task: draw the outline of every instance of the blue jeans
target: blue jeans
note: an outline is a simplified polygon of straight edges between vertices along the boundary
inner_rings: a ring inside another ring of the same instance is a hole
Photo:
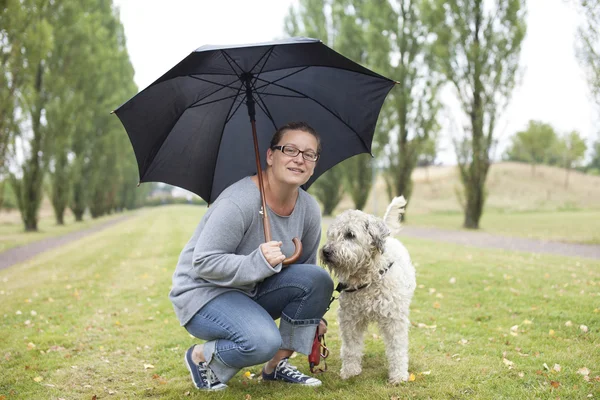
[[[309,355],[317,327],[328,306],[333,289],[333,282],[327,271],[317,265],[295,264],[284,268],[278,273],[258,284],[255,296],[251,297],[241,292],[227,292],[215,298],[205,305],[184,327],[191,335],[207,341],[204,345],[204,356],[210,368],[224,384],[242,368],[263,363],[271,359],[279,349],[292,350]],[[279,329],[273,320],[280,318]]]

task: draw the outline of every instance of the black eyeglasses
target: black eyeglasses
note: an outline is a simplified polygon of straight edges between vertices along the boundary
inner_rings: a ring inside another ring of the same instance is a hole
[[[312,150],[308,150],[302,151],[295,147],[291,146],[274,146],[270,149],[275,150],[280,150],[286,155],[290,157],[295,157],[301,153],[304,160],[312,162],[316,162],[319,159],[320,155]]]

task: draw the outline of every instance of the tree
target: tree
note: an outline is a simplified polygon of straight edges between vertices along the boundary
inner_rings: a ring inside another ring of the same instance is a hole
[[[384,105],[376,130],[376,138],[372,151],[374,155],[386,157],[384,172],[388,193],[393,196],[403,194],[408,200],[412,191],[411,175],[417,161],[422,142],[426,141],[429,135],[437,130],[436,115],[438,110],[437,91],[440,81],[439,77],[431,68],[430,46],[426,40],[428,33],[427,27],[423,22],[426,9],[424,0],[406,1],[366,1],[332,0],[325,1],[303,0],[297,12],[292,8],[286,22],[288,34],[302,33],[320,38],[345,56],[378,72],[397,80],[398,84]],[[357,183],[348,190],[363,191],[351,194],[354,199],[361,199],[370,185],[369,171],[359,170],[367,164],[358,156],[344,162],[344,165],[357,164],[346,169],[347,180]]]
[[[31,0],[27,1],[16,2],[15,8],[23,7],[27,14],[30,22],[23,30],[16,34],[15,39],[10,42],[10,46],[15,46],[22,56],[18,65],[19,71],[22,76],[19,87],[14,92],[16,107],[22,115],[23,119],[14,133],[24,145],[21,150],[24,154],[23,162],[15,166],[16,172],[11,174],[10,178],[24,225],[26,231],[37,231],[38,214],[43,192],[42,186],[48,155],[46,151],[48,142],[44,113],[49,97],[47,87],[50,76],[48,66],[53,45],[52,36],[53,32],[52,21],[51,4],[42,0]]]
[[[437,157],[438,151],[438,135],[436,134],[430,136],[423,144],[422,142],[420,153],[417,162],[417,166],[425,168],[426,174],[426,181],[429,182],[429,166],[434,165]]]
[[[558,149],[560,154],[562,154],[563,162],[563,166],[566,170],[565,181],[565,188],[568,188],[569,178],[570,171],[582,161],[587,148],[585,141],[577,131],[572,131],[564,137],[559,140]]]
[[[323,215],[328,216],[332,214],[335,208],[343,198],[343,186],[342,184],[344,175],[343,171],[344,167],[343,164],[338,164],[329,170],[311,185],[309,190],[321,203],[323,207]]]
[[[477,229],[483,212],[485,200],[485,184],[491,161],[490,153],[495,143],[495,123],[507,105],[516,82],[521,46],[526,31],[525,14],[525,0],[495,0],[492,7],[486,7],[489,3],[482,0],[430,0],[430,15],[437,15],[436,21],[443,21],[443,23],[430,22],[431,29],[435,34],[435,49],[436,59],[440,69],[454,89],[459,102],[468,120],[465,130],[469,135],[469,153],[464,157],[459,157],[459,168],[461,180],[465,191],[465,209],[464,228]]]
[[[285,20],[285,29],[288,35],[293,36],[306,36],[320,39],[325,43],[331,45],[328,39],[330,36],[330,29],[327,24],[327,19],[325,11],[326,6],[330,7],[329,0],[301,0],[298,13],[291,7],[288,15]],[[323,215],[330,215],[342,199],[343,191],[343,168],[338,165],[324,173],[311,187],[311,191],[324,207]]]
[[[589,163],[586,167],[586,172],[587,172],[598,175],[600,174],[600,140],[598,140],[593,144],[592,149],[591,159]]]
[[[354,209],[363,210],[367,201],[370,191],[372,183],[374,158],[367,154],[359,154],[343,162],[344,174],[344,181],[346,192],[349,193],[354,205]]]
[[[579,62],[585,70],[588,82],[592,95],[598,106],[600,106],[600,0],[577,0],[579,10],[585,19],[584,23],[579,26],[576,43],[576,51]]]
[[[550,156],[550,151],[553,147],[557,139],[556,133],[551,125],[537,121],[529,121],[526,131],[517,132],[513,137],[511,147],[507,150],[506,159],[512,161],[526,162],[531,164],[531,171],[533,177],[535,174],[535,168],[536,164],[541,164],[548,161]]]

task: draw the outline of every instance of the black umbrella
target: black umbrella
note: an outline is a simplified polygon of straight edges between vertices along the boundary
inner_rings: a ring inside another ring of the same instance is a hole
[[[276,128],[290,121],[306,121],[321,135],[322,153],[313,175],[305,185],[305,190],[323,173],[341,161],[360,153],[370,153],[376,123],[383,101],[395,82],[359,65],[329,48],[319,40],[308,38],[292,38],[273,42],[239,46],[203,46],[193,52],[160,78],[114,111],[124,126],[131,141],[138,164],[141,182],[159,181],[181,187],[197,194],[210,204],[228,186],[246,176],[258,173],[263,211],[266,210],[262,180],[261,154],[265,153]],[[266,242],[271,240],[267,213],[263,212]],[[252,136],[247,127],[250,120]]]

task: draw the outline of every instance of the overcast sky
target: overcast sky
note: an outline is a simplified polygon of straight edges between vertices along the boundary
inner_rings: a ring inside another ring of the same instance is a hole
[[[114,0],[120,9],[122,21],[127,39],[127,45],[135,73],[135,81],[140,90],[147,86],[195,49],[206,44],[238,44],[267,41],[285,36],[283,29],[284,18],[293,0],[169,0]],[[560,132],[578,130],[590,143],[598,138],[595,126],[595,111],[589,95],[584,75],[575,58],[574,39],[579,18],[566,0],[528,0],[528,29],[521,56],[524,72],[521,84],[514,92],[512,101],[499,125],[497,134],[501,141],[497,156],[509,142],[509,137],[526,126],[529,120],[534,119],[550,123]],[[446,137],[442,142],[444,149],[440,158],[443,163],[456,163],[449,141]]]

